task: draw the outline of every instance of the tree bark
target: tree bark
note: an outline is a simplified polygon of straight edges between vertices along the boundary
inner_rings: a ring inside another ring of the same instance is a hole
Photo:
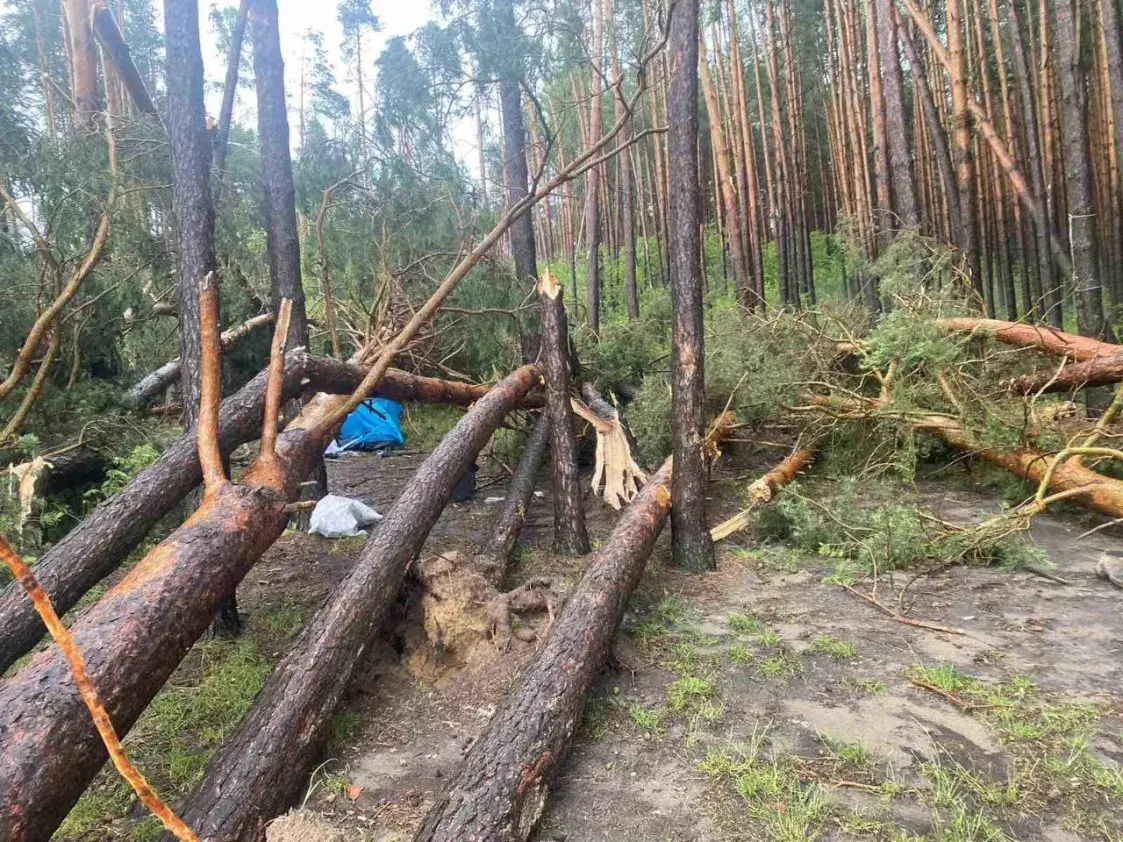
[[[586,232],[588,240],[588,258],[586,284],[586,321],[595,338],[599,332],[601,301],[600,254],[601,234],[599,182],[600,172],[599,167],[592,167],[586,175]],[[603,22],[599,0],[592,0],[593,16],[593,30],[590,120],[588,145],[595,145],[602,134],[602,111],[601,90],[603,82],[601,77],[603,46]]]
[[[90,0],[64,0],[63,6],[66,20],[68,55],[70,60],[71,82],[71,95],[75,111],[76,125],[87,130],[93,129],[98,111],[98,84],[97,59],[91,21]]]
[[[1081,335],[1098,338],[1109,338],[1110,330],[1105,318],[1102,288],[1099,276],[1096,210],[1093,191],[1087,120],[1087,107],[1080,65],[1081,28],[1075,0],[1056,0],[1053,4],[1056,25],[1055,40],[1063,117],[1061,123],[1064,152],[1066,193],[1068,202],[1068,228],[1072,269],[1069,286],[1075,298],[1078,327]]]
[[[285,349],[308,346],[307,320],[301,274],[299,233],[297,227],[284,79],[284,69],[281,51],[276,0],[251,0],[249,13],[257,94],[258,129],[265,197],[265,214],[268,258],[270,271],[272,308],[277,313],[282,299],[292,299],[292,315]]]
[[[536,482],[550,439],[550,419],[544,414],[536,422],[526,441],[519,463],[511,480],[508,484],[503,507],[495,521],[495,525],[487,541],[477,553],[478,564],[496,583],[501,583],[527,514],[533,502]]]
[[[117,23],[107,5],[106,0],[94,0],[94,5],[92,21],[93,32],[123,83],[138,110],[144,113],[158,116],[157,110],[150,96],[144,81],[132,59],[129,48],[124,40]]]
[[[702,280],[699,263],[700,237],[697,221],[700,200],[697,158],[695,154],[698,134],[698,0],[685,0],[672,6],[667,56],[670,64],[670,98],[668,112],[668,136],[671,158],[675,163],[669,176],[672,319],[672,437],[675,468],[672,491],[676,504],[672,515],[673,563],[688,570],[714,569],[716,562],[706,520],[705,496],[707,481],[701,445],[704,402],[704,330],[702,304]]]
[[[570,556],[583,555],[589,552],[590,546],[585,520],[583,502],[575,456],[576,442],[570,398],[570,371],[568,330],[562,287],[551,273],[545,272],[539,282],[538,290],[541,309],[542,357],[546,382],[546,414],[551,430],[551,450],[553,458],[554,548],[557,553]]]
[[[878,47],[882,63],[882,75],[888,145],[889,165],[892,187],[893,207],[901,228],[914,229],[919,226],[919,211],[910,171],[910,158],[903,100],[903,83],[897,34],[893,18],[894,0],[876,0],[876,18]]]
[[[178,357],[150,373],[137,382],[122,398],[122,404],[129,408],[138,409],[155,400],[180,379],[181,363]],[[259,327],[272,323],[275,317],[273,313],[266,313],[251,318],[242,323],[223,332],[221,336],[221,346],[224,351],[232,347]]]
[[[488,392],[442,441],[415,474],[364,549],[351,572],[311,621],[271,676],[240,727],[209,766],[206,777],[189,798],[182,816],[203,838],[217,842],[259,839],[266,823],[296,800],[329,733],[336,707],[371,639],[379,632],[408,567],[420,551],[431,528],[447,504],[457,482],[506,415],[539,380],[537,365],[520,368]]]
[[[230,42],[227,57],[227,66],[223,90],[223,96],[219,112],[218,127],[214,143],[213,160],[215,169],[221,173],[225,166],[228,148],[228,143],[240,71],[242,49],[249,8],[251,0],[241,0]]]
[[[968,101],[966,58],[964,51],[961,0],[946,0],[946,12],[949,68],[952,94],[952,116],[954,127],[954,162],[957,176],[963,240],[959,244],[964,253],[969,277],[976,292],[982,293],[978,245],[978,229],[975,178],[971,145],[971,118]]]
[[[563,766],[569,744],[580,721],[584,701],[609,650],[616,630],[670,509],[671,460],[666,461],[620,519],[604,547],[590,559],[585,576],[570,595],[542,650],[468,755],[458,776],[429,814],[413,842],[520,842],[529,836],[542,815],[550,786]]]
[[[1062,332],[1050,327],[991,319],[961,318],[949,318],[937,321],[939,325],[950,332],[969,333],[980,331],[988,335],[992,333],[996,340],[1005,344],[1036,348],[1044,352],[1069,357],[1080,362],[1099,357],[1110,357],[1119,352],[1120,346],[1089,337]]]
[[[872,117],[873,155],[878,212],[875,216],[875,224],[879,241],[886,246],[892,239],[892,232],[898,225],[894,211],[890,185],[889,156],[889,141],[886,129],[886,108],[881,79],[875,2],[866,2],[865,13],[867,51],[867,70],[869,82],[869,94]]]
[[[153,550],[126,577],[71,627],[75,644],[87,657],[88,670],[119,735],[127,732],[254,563],[283,531],[288,521],[286,503],[296,497],[300,482],[320,457],[326,440],[313,428],[347,399],[323,396],[279,440],[280,473],[254,471],[264,465],[259,459],[246,474],[246,486],[225,485],[207,497],[187,522]],[[69,666],[56,644],[39,653],[26,668],[0,687],[0,838],[17,842],[47,840],[103,764],[108,754],[76,688]]]
[[[196,449],[194,429],[190,431],[111,499],[102,503],[64,538],[42,556],[34,569],[57,611],[64,613],[72,608],[89,589],[115,570],[160,519],[169,513],[200,481],[201,476]],[[287,355],[283,386],[285,400],[296,398],[307,389],[328,393],[349,394],[363,380],[364,371],[355,366],[296,351]],[[35,646],[45,632],[29,600],[20,588],[10,585],[0,596],[0,674]],[[223,402],[217,433],[223,455],[258,436],[264,405],[267,374],[264,370],[240,391]],[[487,394],[487,387],[420,377],[391,369],[377,387],[377,394],[403,402],[446,403],[467,406]],[[540,404],[539,400],[528,400],[525,405]]]
[[[217,269],[214,247],[213,206],[209,186],[209,170],[212,158],[212,149],[204,118],[204,82],[198,24],[199,16],[197,0],[167,0],[164,4],[165,32],[177,33],[166,41],[166,79],[168,106],[168,129],[172,176],[172,207],[178,238],[177,310],[179,314],[182,401],[189,421],[194,422],[199,401],[200,361],[199,301],[204,279]]]
[[[503,125],[504,174],[507,208],[513,207],[527,195],[529,177],[527,160],[526,137],[521,94],[521,70],[516,61],[518,35],[513,0],[501,0],[495,6],[498,28],[507,44],[499,85],[500,106]],[[533,215],[529,213],[522,216],[512,224],[510,231],[511,250],[517,279],[531,287],[536,283],[538,274]]]
[[[1115,356],[1100,356],[1061,368],[1059,372],[1055,370],[1044,370],[1021,376],[1012,380],[1009,387],[1012,392],[1025,395],[1074,391],[1082,388],[1109,385],[1123,381],[1123,347]]]

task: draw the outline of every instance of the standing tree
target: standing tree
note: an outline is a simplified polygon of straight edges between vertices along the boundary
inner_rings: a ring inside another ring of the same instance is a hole
[[[165,0],[165,31],[176,33],[166,44],[168,119],[168,130],[172,175],[172,206],[178,237],[178,271],[177,290],[180,337],[181,383],[182,402],[188,424],[194,424],[199,403],[200,359],[199,302],[205,278],[217,269],[214,246],[214,216],[209,184],[212,149],[204,118],[204,78],[199,36],[197,0]]]
[[[601,238],[600,197],[599,185],[601,172],[599,167],[591,167],[586,174],[586,199],[585,217],[588,248],[588,263],[586,283],[586,321],[595,337],[599,331],[601,302],[600,251]],[[591,146],[599,142],[602,132],[602,100],[601,93],[604,81],[602,69],[603,45],[603,20],[601,0],[592,0],[593,38],[591,61],[590,116],[587,144]]]
[[[673,564],[689,570],[714,570],[716,563],[705,510],[706,472],[702,450],[704,386],[704,332],[702,302],[702,279],[699,262],[700,246],[699,217],[700,195],[697,149],[699,122],[698,116],[699,0],[680,0],[672,6],[668,47],[669,72],[668,139],[672,164],[668,178],[672,314],[672,429],[674,470],[672,476],[672,516]]]

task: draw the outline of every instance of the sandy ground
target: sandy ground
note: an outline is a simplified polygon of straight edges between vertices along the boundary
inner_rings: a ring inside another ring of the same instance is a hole
[[[587,711],[582,730],[537,835],[542,840],[641,842],[652,840],[804,839],[1062,840],[1123,838],[1123,695],[1122,594],[1093,575],[1100,551],[1120,544],[1105,533],[1077,541],[1086,524],[1042,517],[1032,533],[1069,586],[1023,572],[953,566],[910,584],[911,617],[959,630],[955,633],[904,625],[829,580],[830,560],[757,547],[750,537],[721,545],[717,572],[690,576],[666,569],[667,536],[662,537]],[[274,827],[274,841],[407,839],[535,651],[536,643],[516,641],[510,650],[435,657],[418,629],[416,600],[404,599],[381,645],[370,655],[346,702],[345,718],[353,727],[313,778],[301,822],[320,823],[321,836]],[[248,609],[280,585],[310,604],[322,598],[358,550],[295,534],[271,551],[240,597]],[[332,490],[357,496],[385,512],[421,457],[361,457],[331,465]],[[544,473],[510,583],[544,573],[570,583],[581,575],[581,561],[551,556],[549,486]],[[447,510],[424,549],[427,555],[469,549],[483,537],[503,491],[502,482]],[[994,509],[992,495],[941,485],[925,485],[917,496],[947,519],[969,522]],[[598,501],[589,501],[591,533],[603,539],[615,516]],[[893,605],[905,578],[881,583],[880,601]],[[715,517],[736,509],[723,492],[713,505]]]

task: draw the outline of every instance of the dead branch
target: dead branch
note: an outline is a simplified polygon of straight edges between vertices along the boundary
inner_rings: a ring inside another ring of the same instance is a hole
[[[752,499],[748,507],[712,529],[710,538],[715,542],[726,538],[744,529],[749,524],[752,514],[759,504],[770,502],[780,490],[792,482],[814,458],[818,450],[817,444],[813,442],[795,448],[784,460],[749,487],[749,494]]]
[[[91,25],[94,33],[103,50],[103,54],[110,62],[123,82],[137,108],[143,113],[159,117],[158,111],[150,96],[143,79],[132,58],[131,53],[108,6],[107,0],[94,0],[91,9]]]

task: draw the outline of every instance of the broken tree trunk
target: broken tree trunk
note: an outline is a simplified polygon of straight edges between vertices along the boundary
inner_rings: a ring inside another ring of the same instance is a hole
[[[1123,481],[1103,475],[1085,466],[1082,460],[1071,458],[1061,462],[1052,471],[1053,455],[1025,447],[1001,448],[987,445],[974,437],[959,420],[949,415],[909,413],[907,419],[915,430],[933,433],[958,449],[1003,468],[1021,478],[1039,485],[1047,478],[1046,490],[1050,495],[1067,494],[1072,502],[1114,518],[1123,518]],[[873,418],[885,404],[881,399],[860,400],[812,395],[811,404],[829,414],[849,420]]]
[[[603,548],[590,558],[583,580],[575,587],[553,626],[540,655],[521,676],[521,681],[472,748],[455,780],[427,817],[413,842],[520,842],[528,837],[542,815],[551,783],[561,769],[573,735],[580,722],[584,701],[606,656],[619,623],[670,511],[672,460],[667,460],[621,517]],[[701,447],[706,458],[717,456],[717,444],[732,427],[733,417],[727,413],[716,421]]]
[[[742,530],[748,525],[752,513],[759,504],[770,502],[779,491],[794,481],[796,477],[814,458],[818,450],[816,443],[798,447],[775,467],[749,487],[750,505],[731,518],[711,529],[711,539],[715,542],[726,538]]]
[[[1100,357],[1116,356],[1123,348],[1117,345],[1091,338],[1063,332],[1047,326],[1012,322],[993,319],[963,317],[938,320],[938,324],[949,332],[968,333],[982,332],[1005,344],[1036,348],[1047,353],[1068,356],[1077,361],[1085,361]]]
[[[300,793],[328,735],[336,707],[370,641],[380,629],[407,570],[451,496],[456,483],[506,415],[540,379],[537,365],[519,368],[487,393],[441,442],[416,473],[364,549],[352,571],[308,625],[260,693],[241,726],[210,765],[205,779],[192,794],[183,813],[186,822],[210,842],[259,839],[266,822],[285,810]]]
[[[1058,371],[1049,370],[1039,371],[1013,379],[1010,383],[1010,391],[1019,394],[1027,395],[1068,391],[1089,387],[1109,385],[1123,381],[1123,346],[1112,356],[1099,356],[1086,361],[1065,366]]]
[[[153,401],[179,380],[181,368],[181,360],[177,357],[147,375],[135,384],[123,397],[122,402],[127,408],[138,409]],[[274,319],[274,313],[266,313],[251,318],[242,323],[223,332],[221,338],[222,350],[227,350],[259,327],[272,323]]]
[[[541,309],[542,357],[546,381],[546,417],[550,424],[553,467],[554,523],[554,549],[558,554],[574,556],[586,554],[590,548],[575,456],[576,440],[569,394],[570,384],[570,368],[568,330],[562,286],[555,276],[547,270],[540,279],[537,287]]]
[[[88,590],[116,569],[161,518],[170,512],[200,481],[201,476],[193,430],[170,447],[159,459],[135,477],[122,491],[102,504],[41,558],[34,571],[59,612],[69,611]],[[327,393],[349,394],[364,378],[362,368],[297,350],[286,355],[284,398],[289,401],[308,388]],[[0,674],[44,637],[45,631],[31,603],[22,590],[12,584],[0,597]],[[264,406],[267,372],[262,372],[236,394],[222,402],[218,437],[224,455],[243,443],[257,438]],[[487,387],[419,377],[391,369],[384,375],[376,393],[394,400],[468,405],[487,393]]]
[[[87,656],[89,673],[119,734],[126,733],[199,637],[208,628],[220,604],[233,593],[241,579],[283,531],[289,519],[285,504],[296,497],[300,483],[322,453],[326,437],[314,432],[318,422],[347,398],[322,396],[314,401],[281,437],[272,472],[255,472],[260,460],[247,473],[247,486],[226,485],[218,493],[205,495],[202,504],[186,523],[144,557],[139,564],[71,627],[74,643]],[[84,706],[67,663],[56,644],[35,656],[30,664],[0,688],[0,838],[14,842],[47,841],[107,759],[107,752]]]
[[[550,784],[561,768],[571,739],[579,723],[585,699],[609,650],[615,631],[670,510],[671,462],[669,458],[623,515],[604,547],[589,560],[587,571],[554,624],[542,652],[523,675],[516,691],[509,697],[465,760],[461,771],[438,804],[431,811],[414,842],[468,842],[525,840],[537,823],[544,808]]]
[[[507,488],[506,499],[488,541],[477,553],[477,562],[482,571],[491,577],[497,585],[501,583],[509,560],[517,542],[521,529],[534,498],[533,491],[550,438],[550,422],[543,416],[535,423],[534,428],[528,437],[519,463]]]
[[[157,109],[153,102],[142,77],[132,58],[130,50],[121,33],[117,23],[105,0],[94,0],[91,13],[92,30],[103,50],[103,56],[107,57],[123,82],[138,110],[143,113],[159,117]]]

